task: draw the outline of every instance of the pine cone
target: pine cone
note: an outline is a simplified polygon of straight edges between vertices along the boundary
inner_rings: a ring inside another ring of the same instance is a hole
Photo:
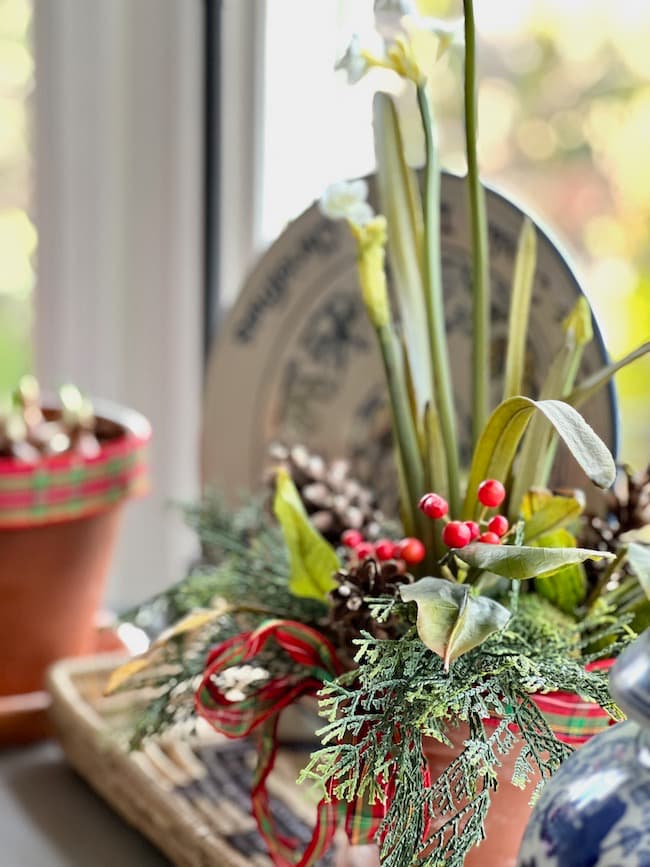
[[[633,475],[628,467],[620,468],[613,489],[605,494],[605,515],[588,514],[586,527],[582,533],[580,541],[600,550],[615,551],[618,546],[621,536],[630,531],[639,529],[650,524],[650,465],[643,472]]]
[[[359,637],[363,630],[377,637],[388,638],[396,638],[396,624],[389,621],[380,624],[372,618],[368,604],[364,601],[367,597],[390,596],[397,598],[400,586],[414,582],[413,576],[404,570],[403,564],[394,561],[378,562],[371,556],[358,565],[339,570],[334,576],[340,586],[330,592],[331,607],[328,617],[328,631],[333,635],[336,645],[353,657],[354,651],[353,640]]]
[[[269,452],[275,466],[281,465],[288,471],[298,490],[312,522],[328,541],[335,545],[339,544],[342,532],[348,528],[359,529],[368,540],[376,539],[381,536],[385,518],[379,509],[375,494],[356,479],[350,476],[350,466],[346,460],[339,459],[328,462],[319,455],[310,452],[305,446],[299,445],[289,448],[279,444],[273,444]]]
[[[621,542],[621,538],[627,532],[640,529],[650,523],[650,465],[643,471],[634,475],[628,466],[620,467],[613,489],[604,494],[605,504],[604,515],[590,514],[586,516],[586,524],[580,535],[579,545],[603,551],[615,552]],[[591,580],[596,580],[601,571],[607,568],[607,561],[586,561],[585,566]]]

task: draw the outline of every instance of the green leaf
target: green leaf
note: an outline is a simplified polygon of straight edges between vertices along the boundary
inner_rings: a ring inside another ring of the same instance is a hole
[[[373,121],[381,210],[388,222],[388,249],[392,272],[397,288],[395,295],[408,354],[409,365],[419,414],[423,411],[425,405],[433,401],[430,356],[427,336],[423,270],[422,265],[423,235],[422,206],[415,174],[405,161],[403,144],[396,108],[390,96],[380,92],[375,95],[373,106],[374,114]]]
[[[635,360],[650,352],[650,342],[646,342],[620,360],[605,367],[593,374],[582,382],[577,388],[573,390],[567,398],[567,402],[576,407],[580,406],[586,402],[604,386],[608,383],[617,372]]]
[[[535,582],[535,590],[562,611],[568,614],[574,614],[576,609],[586,598],[587,586],[587,579],[582,563],[573,563],[559,569],[550,576],[537,578]],[[539,537],[533,544],[540,547],[561,548],[571,548],[576,546],[576,539],[566,528],[559,528],[552,532]]]
[[[504,383],[504,399],[515,396],[522,391],[526,352],[526,338],[528,331],[529,312],[537,260],[537,239],[535,227],[530,218],[525,218],[519,237],[511,297],[508,330],[508,339]]]
[[[523,543],[530,544],[542,536],[551,533],[567,525],[579,517],[582,512],[584,505],[583,499],[577,491],[575,496],[568,496],[553,494],[545,489],[533,489],[524,496],[521,507],[521,513],[525,523]]]
[[[480,510],[477,495],[478,486],[484,479],[493,478],[503,481],[507,478],[520,441],[534,412],[539,411],[548,419],[560,435],[586,474],[596,485],[605,488],[613,484],[616,474],[615,463],[606,446],[593,430],[574,408],[561,401],[551,400],[537,401],[518,395],[501,403],[489,417],[475,450],[470,472],[463,512],[466,520],[474,518]],[[525,490],[514,499],[511,491],[511,517],[516,517]],[[524,472],[525,468],[518,466],[517,474]]]
[[[273,508],[282,530],[289,554],[290,563],[289,589],[295,596],[307,597],[323,600],[336,585],[333,575],[339,568],[339,560],[333,548],[312,525],[296,488],[287,471],[281,468],[276,475],[276,487]]]
[[[513,580],[521,580],[553,574],[559,569],[573,563],[579,563],[589,559],[595,560],[604,559],[611,560],[615,557],[612,553],[574,547],[547,547],[504,545],[492,545],[480,543],[474,543],[455,551],[456,556],[472,568],[489,571]]]
[[[574,614],[577,608],[586,599],[587,579],[582,564],[572,564],[561,569],[549,577],[542,577],[535,579],[535,589],[537,593],[545,598],[563,612],[570,615]]]
[[[437,578],[425,577],[413,584],[400,586],[401,598],[406,602],[415,601],[418,609],[417,620],[418,635],[424,644],[443,659],[446,671],[452,661],[481,643],[493,633],[505,627],[510,617],[509,610],[495,600],[482,596],[473,596],[468,586]]]
[[[627,555],[628,563],[632,571],[637,578],[647,596],[650,600],[650,548],[646,545],[633,542],[627,546]]]
[[[583,501],[576,496],[555,495],[545,489],[533,489],[524,496],[521,512],[525,522],[523,543],[537,547],[564,548],[576,548],[576,539],[564,526],[576,519],[582,511]],[[565,613],[572,615],[585,598],[587,590],[587,577],[582,563],[574,563],[561,568],[548,577],[540,577],[535,580],[535,591]]]
[[[444,497],[448,497],[447,471],[444,459],[445,453],[440,426],[440,418],[435,408],[427,403],[423,418],[422,442],[421,451],[424,457],[426,482],[427,490],[435,491]]]
[[[591,310],[585,297],[581,296],[563,322],[564,342],[554,358],[545,377],[539,396],[539,400],[554,399],[563,399],[573,386],[585,347],[593,337]],[[557,438],[549,421],[541,414],[533,418],[523,440],[520,461],[512,492],[511,508],[515,508],[527,490],[532,487],[546,485],[553,463],[557,446]]]

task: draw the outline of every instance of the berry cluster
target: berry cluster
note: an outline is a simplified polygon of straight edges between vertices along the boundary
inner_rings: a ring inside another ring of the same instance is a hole
[[[392,560],[402,560],[407,565],[416,565],[423,560],[426,552],[425,547],[419,539],[412,537],[407,537],[397,542],[387,539],[380,539],[373,543],[366,540],[360,531],[353,529],[348,529],[343,532],[341,539],[342,544],[351,550],[361,563],[368,558],[373,557],[382,562]]]
[[[470,521],[449,520],[447,516],[449,508],[445,499],[436,493],[427,493],[420,499],[419,507],[423,513],[434,520],[442,519],[446,522],[442,532],[442,541],[450,548],[461,548],[474,541],[490,544],[501,544],[503,538],[509,531],[508,519],[502,515],[496,515],[485,522],[481,516],[480,522]],[[483,513],[488,509],[499,507],[506,497],[506,491],[502,483],[494,479],[482,481],[478,488],[477,497],[484,508]]]

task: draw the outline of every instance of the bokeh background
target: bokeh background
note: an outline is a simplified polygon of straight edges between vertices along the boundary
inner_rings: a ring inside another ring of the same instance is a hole
[[[636,0],[516,0],[481,0],[475,4],[481,39],[480,157],[485,178],[536,213],[568,247],[599,320],[611,355],[616,359],[650,335],[650,4]],[[13,386],[19,374],[31,368],[31,299],[37,277],[37,237],[31,205],[35,175],[32,160],[32,96],[36,80],[31,41],[31,0],[0,0],[0,393]],[[621,458],[639,468],[648,460],[648,390],[650,359],[645,359],[617,376],[623,422]],[[434,87],[441,122],[443,162],[450,170],[463,170],[462,131],[459,122],[459,59],[450,57],[435,68]],[[457,0],[420,0],[422,13],[453,17],[461,12]]]

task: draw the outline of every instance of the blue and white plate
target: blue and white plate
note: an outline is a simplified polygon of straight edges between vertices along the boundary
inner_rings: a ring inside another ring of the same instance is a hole
[[[329,457],[347,456],[354,462],[359,475],[385,488],[388,498],[395,485],[389,453],[390,436],[381,365],[359,295],[354,244],[344,223],[327,220],[314,205],[295,220],[261,258],[220,330],[208,367],[202,452],[204,482],[231,493],[259,487],[269,441],[302,442]],[[470,376],[471,340],[470,240],[464,179],[445,174],[442,187],[443,274],[446,299],[446,318],[462,450],[466,459],[469,449],[471,390]],[[527,364],[528,394],[535,396],[549,364],[562,341],[561,323],[582,291],[564,255],[544,231],[539,228],[538,263],[530,320]],[[499,193],[488,191],[487,199],[492,270],[492,403],[499,401],[505,354],[510,288],[523,211]],[[589,422],[614,451],[617,437],[616,410],[613,389],[604,390],[582,409]],[[588,485],[569,455],[559,452],[555,480],[562,486]],[[605,364],[606,355],[597,325],[594,340],[583,356],[582,375],[587,375]]]

